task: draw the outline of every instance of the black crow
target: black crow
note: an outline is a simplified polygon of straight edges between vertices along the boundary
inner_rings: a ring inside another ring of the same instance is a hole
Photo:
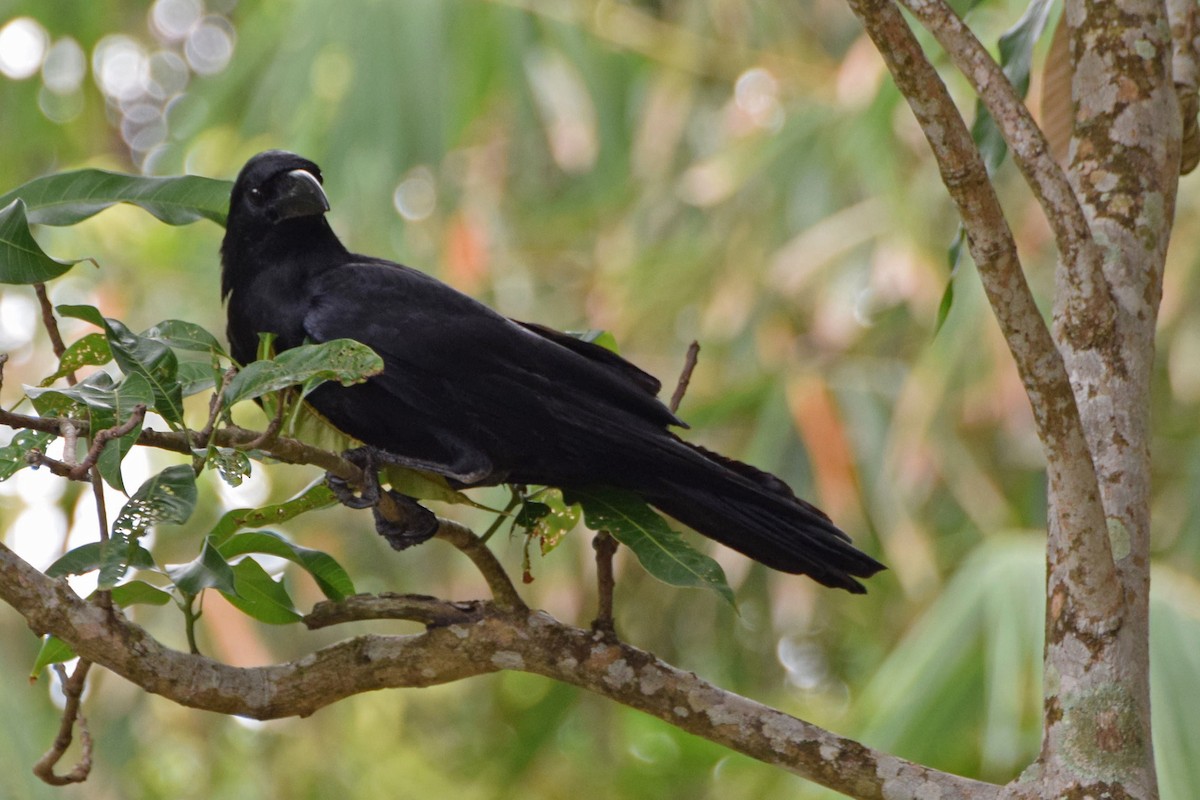
[[[289,152],[270,151],[254,156],[241,171],[233,188],[222,250],[222,295],[226,298],[231,355],[243,365],[255,359],[260,332],[274,333],[277,350],[344,337],[365,343],[383,357],[384,371],[359,385],[322,384],[306,400],[335,427],[381,453],[381,458],[442,475],[456,488],[511,483],[555,486],[567,491],[603,485],[628,490],[694,530],[777,570],[807,575],[828,586],[864,592],[856,577],[869,577],[884,566],[855,548],[822,511],[800,499],[778,477],[679,439],[668,427],[684,425],[657,398],[660,381],[608,350],[539,325],[515,322],[424,273],[390,261],[351,253],[342,245],[323,215],[330,209],[317,164]]]

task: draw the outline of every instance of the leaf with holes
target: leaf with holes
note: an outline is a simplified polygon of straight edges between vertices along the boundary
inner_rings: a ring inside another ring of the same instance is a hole
[[[346,386],[362,382],[383,370],[383,361],[370,347],[349,339],[340,339],[319,344],[305,345],[284,351],[271,360],[259,360],[245,366],[234,378],[225,392],[226,406],[300,384],[305,394],[324,381],[335,380]]]
[[[48,387],[56,381],[86,366],[102,366],[112,361],[113,357],[106,335],[99,333],[92,333],[81,338],[67,347],[60,359],[58,370],[40,382],[39,386]]]
[[[225,351],[215,336],[197,324],[180,320],[169,319],[161,322],[143,332],[141,337],[161,342],[177,350],[211,353],[225,355]]]
[[[312,484],[295,497],[283,503],[254,508],[245,508],[235,509],[225,513],[211,531],[210,536],[218,545],[222,545],[229,537],[242,528],[257,528],[281,523],[307,512],[330,507],[339,503],[322,478]]]
[[[28,466],[26,458],[30,451],[37,450],[44,453],[50,442],[55,438],[53,434],[29,430],[24,430],[16,433],[8,444],[0,448],[0,482],[12,477],[18,471]]]
[[[180,524],[187,521],[195,507],[197,496],[194,474],[190,465],[175,465],[147,479],[121,510],[112,526],[111,537],[104,545],[100,568],[99,586],[103,589],[110,589],[124,576],[136,551],[137,539],[146,533],[150,526],[166,522]]]
[[[626,491],[609,488],[591,488],[584,490],[572,490],[564,495],[567,501],[581,504],[587,526],[596,531],[606,530],[617,540],[631,549],[645,569],[654,577],[671,585],[683,587],[702,587],[716,592],[730,604],[734,605],[733,593],[719,564],[693,548],[638,496]]]
[[[154,392],[154,409],[170,423],[178,425],[183,423],[182,388],[177,378],[178,358],[170,347],[161,341],[137,335],[119,320],[103,317],[95,307],[84,305],[62,305],[57,307],[57,311],[64,316],[84,320],[104,329],[115,360],[122,371],[128,375],[136,373],[146,378]]]
[[[46,575],[53,578],[64,577],[70,575],[82,575],[100,568],[103,560],[104,550],[102,542],[91,542],[72,549],[54,562],[45,571]],[[156,570],[157,566],[151,554],[139,544],[134,544],[128,566],[135,569]]]

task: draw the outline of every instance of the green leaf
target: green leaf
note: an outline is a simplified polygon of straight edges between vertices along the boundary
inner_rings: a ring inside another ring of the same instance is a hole
[[[8,444],[0,448],[0,482],[6,480],[20,470],[27,466],[26,457],[31,450],[37,450],[44,453],[48,444],[56,438],[53,434],[28,430],[24,430],[16,433]]]
[[[213,447],[209,453],[207,463],[210,468],[215,468],[223,481],[233,487],[240,486],[244,479],[251,474],[251,460],[247,454],[234,448],[222,447]]]
[[[199,361],[179,361],[176,378],[181,390],[181,396],[186,398],[213,388],[217,384],[213,364]]]
[[[197,324],[185,321],[170,319],[161,322],[143,332],[141,337],[159,341],[175,349],[199,352],[209,352],[225,355],[224,349],[212,334]]]
[[[587,526],[596,531],[605,530],[632,550],[646,570],[657,579],[674,586],[708,588],[734,606],[733,593],[719,564],[693,548],[639,497],[627,491],[602,487],[571,491],[563,495],[567,501],[581,504]]]
[[[186,595],[196,596],[207,588],[215,588],[227,594],[232,594],[236,592],[233,569],[220,554],[210,537],[205,538],[200,554],[192,561],[181,565],[167,566],[166,571],[177,589]]]
[[[72,549],[54,562],[45,572],[47,576],[55,578],[70,575],[82,575],[100,568],[103,560],[103,547],[101,542],[92,542]],[[156,564],[150,552],[136,543],[130,552],[129,567],[139,569],[156,569]]]
[[[232,510],[223,515],[209,535],[217,545],[221,545],[240,528],[257,528],[281,523],[307,512],[337,505],[338,501],[331,491],[325,484],[323,479],[319,479],[299,494],[284,503],[265,506],[258,508],[242,508]]]
[[[62,663],[76,657],[76,653],[70,645],[53,635],[48,635],[44,638],[29,677],[31,682],[36,681],[47,667],[53,664]]]
[[[26,204],[19,199],[9,201],[0,208],[0,284],[30,284],[47,281],[66,273],[77,261],[54,259],[43,251],[32,236],[26,214]]]
[[[227,560],[237,556],[252,553],[271,555],[291,561],[302,567],[311,575],[327,598],[337,601],[356,592],[349,575],[333,557],[321,551],[300,546],[288,541],[278,534],[270,531],[256,531],[236,534],[218,547],[220,553]]]
[[[35,407],[43,414],[48,407],[60,408],[71,403],[80,403],[88,409],[92,436],[101,430],[114,427],[128,420],[135,406],[141,404],[152,407],[156,399],[149,382],[140,374],[130,374],[118,383],[107,373],[98,371],[73,387],[43,388],[26,387],[26,394],[35,401]],[[125,491],[120,472],[120,463],[132,447],[142,429],[139,425],[121,438],[110,441],[102,452],[97,465],[104,479],[117,490]]]
[[[134,580],[114,587],[111,591],[112,601],[120,607],[127,607],[138,604],[146,604],[160,606],[168,604],[172,599],[172,595],[144,581]]]
[[[110,419],[102,420],[93,412],[91,432],[93,437],[100,430],[122,424],[130,418],[135,406],[140,404],[150,408],[154,402],[154,393],[149,383],[142,375],[135,373],[126,376],[113,390],[115,413]],[[140,423],[124,435],[106,443],[97,462],[97,467],[104,480],[110,485],[122,492],[126,492],[120,467],[123,460],[133,447],[142,429]]]
[[[619,347],[615,336],[609,331],[602,329],[588,329],[583,331],[565,331],[569,335],[575,337],[583,341],[595,344],[619,355]]]
[[[20,198],[27,204],[29,222],[58,226],[73,225],[117,203],[128,203],[141,207],[163,222],[179,226],[206,218],[224,226],[232,183],[198,176],[148,177],[118,173],[95,169],[86,169],[36,178],[0,197],[0,208]]]
[[[103,333],[92,333],[85,336],[68,346],[60,359],[58,371],[41,381],[40,386],[45,387],[85,366],[101,366],[110,362],[114,359],[106,337]]]
[[[178,358],[170,347],[161,341],[137,335],[119,320],[103,317],[95,307],[84,305],[62,305],[57,307],[57,311],[64,316],[85,320],[104,329],[115,360],[125,374],[140,374],[147,379],[154,391],[154,409],[169,422],[179,424],[183,422],[182,388],[177,378]]]
[[[434,500],[454,504],[464,504],[482,508],[463,493],[452,488],[442,476],[389,464],[383,471],[384,479],[391,488],[406,496],[420,500]]]
[[[235,592],[221,592],[230,603],[255,619],[268,624],[288,624],[300,621],[301,617],[281,581],[275,581],[254,559],[246,558],[232,566],[235,585]]]
[[[135,552],[136,541],[153,525],[165,522],[181,524],[187,521],[195,507],[197,492],[192,467],[185,465],[175,465],[147,479],[121,510],[112,526],[111,537],[104,547],[100,569],[99,587],[103,589],[111,589],[125,573]]]
[[[367,346],[349,339],[340,339],[319,344],[305,345],[284,351],[273,360],[259,360],[245,366],[235,377],[226,390],[226,406],[295,385],[303,385],[306,393],[324,381],[335,380],[346,386],[362,382],[383,370],[383,360]]]
[[[566,534],[572,530],[578,523],[582,514],[581,508],[575,504],[568,504],[564,499],[559,489],[547,489],[537,494],[540,503],[549,507],[549,513],[538,518],[532,532],[540,539],[541,552],[545,556],[558,545]]]

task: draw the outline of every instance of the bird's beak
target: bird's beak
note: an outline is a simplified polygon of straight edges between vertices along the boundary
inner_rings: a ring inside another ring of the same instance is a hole
[[[313,174],[303,169],[294,169],[284,177],[282,186],[272,207],[279,221],[296,217],[321,215],[330,210],[330,205],[321,185]]]

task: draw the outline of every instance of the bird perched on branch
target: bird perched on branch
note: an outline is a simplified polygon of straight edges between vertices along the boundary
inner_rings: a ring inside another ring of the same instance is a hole
[[[455,487],[516,483],[554,486],[566,490],[605,486],[628,490],[698,532],[775,569],[809,576],[825,585],[863,593],[861,582],[884,567],[857,549],[823,512],[798,497],[774,475],[686,442],[668,429],[684,424],[657,399],[660,381],[606,349],[541,326],[513,321],[427,275],[394,262],[350,253],[337,238],[324,216],[329,207],[318,165],[291,153],[270,150],[253,157],[240,172],[233,189],[222,251],[222,294],[226,298],[231,355],[243,364],[255,359],[260,331],[274,333],[277,350],[347,337],[367,345],[383,357],[384,371],[358,385],[322,384],[306,400],[337,428],[367,445],[384,460],[442,475]],[[399,548],[427,538],[434,530],[427,527],[389,539]]]

